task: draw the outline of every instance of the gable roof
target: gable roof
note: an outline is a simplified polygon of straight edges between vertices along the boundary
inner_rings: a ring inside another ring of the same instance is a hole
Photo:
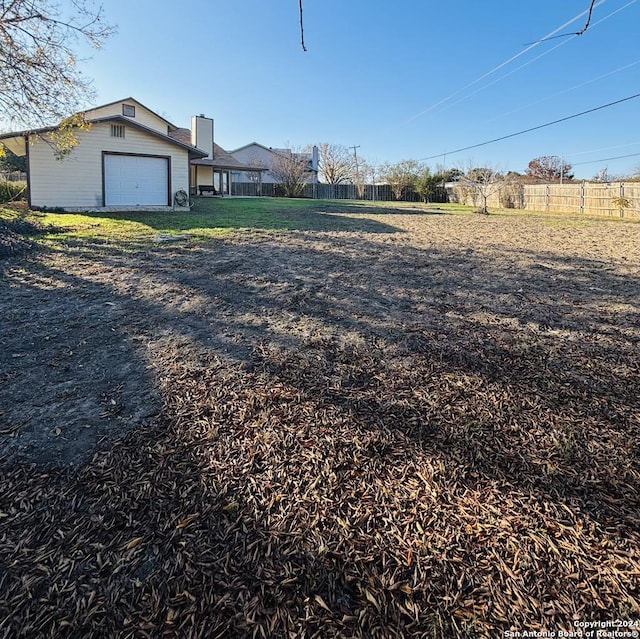
[[[252,142],[230,152],[232,154],[245,150],[251,147],[258,147],[276,156],[289,158],[290,157],[302,159],[308,163],[307,171],[318,172],[318,168],[312,166],[313,162],[313,152],[304,151],[300,152],[295,152],[291,149],[285,148],[278,148],[268,147],[256,142]]]
[[[247,144],[229,152],[230,153],[232,154],[246,149],[250,147],[258,147],[263,149],[267,151],[273,152],[275,150],[273,149],[265,146],[261,144],[256,142],[252,142],[252,143]]]
[[[178,128],[178,127],[136,99],[132,97],[128,97],[120,100],[117,100],[104,104],[88,108],[79,113],[84,113],[101,109],[117,104],[124,103],[132,102],[141,107],[166,123],[169,127],[174,129]]]
[[[207,157],[207,153],[181,140],[148,127],[126,117],[118,115],[86,120],[92,124],[96,123],[115,122],[122,123],[128,126],[136,128],[146,133],[182,148],[188,151],[190,159]],[[32,135],[38,135],[54,131],[59,127],[51,126],[15,132],[0,134],[0,141],[5,140],[9,141],[21,138],[25,139]]]

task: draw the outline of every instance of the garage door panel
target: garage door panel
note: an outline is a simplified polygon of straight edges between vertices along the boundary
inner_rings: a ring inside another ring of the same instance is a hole
[[[168,204],[169,180],[169,158],[131,155],[104,154],[104,180],[105,206],[135,206],[144,205],[163,206]]]

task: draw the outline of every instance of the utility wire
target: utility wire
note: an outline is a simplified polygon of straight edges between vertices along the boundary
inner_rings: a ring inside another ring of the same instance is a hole
[[[556,49],[568,44],[580,34],[576,32],[563,35],[572,36],[569,40],[565,40],[522,64],[488,83],[482,85],[472,92],[462,96],[453,102],[449,102],[445,108],[449,108],[466,100],[512,75],[556,50]],[[629,2],[601,18],[590,26],[592,29],[638,1],[639,0],[630,0]],[[466,88],[470,88],[469,84]],[[621,70],[627,67],[623,67]]]
[[[572,157],[578,155],[584,155],[598,152],[607,150],[621,148],[630,146],[634,146],[640,144],[640,140],[635,142],[615,145],[611,145],[606,147],[601,147],[594,149],[583,151],[574,152],[566,153],[566,155]]]
[[[540,41],[533,43],[522,51],[519,52],[469,83],[438,102],[409,118],[399,126],[409,123],[422,116],[455,97],[467,89],[477,84],[483,80],[509,64],[518,58],[524,55],[537,46],[545,39],[556,34],[589,12],[583,11],[578,14],[555,29],[548,34]],[[594,6],[599,6],[607,0],[601,0]]]
[[[592,0],[591,4],[588,11],[588,15],[586,23],[583,28],[579,31],[574,33],[576,34],[574,35],[581,35],[588,29],[591,19],[592,13],[594,8],[595,0]]]
[[[451,151],[447,151],[446,155],[448,155],[484,146],[500,141],[518,136],[563,122],[616,105],[640,97],[640,92],[633,95],[575,114],[517,132],[480,143],[464,147]],[[442,153],[430,156],[421,158],[417,161],[423,161],[441,157],[445,154]]]
[[[584,86],[588,85],[632,67],[640,64],[640,58],[638,60],[588,80],[564,90],[555,93],[535,101],[513,110],[501,114],[484,121],[487,123],[498,120],[544,102],[575,90]]]
[[[558,48],[571,42],[571,40],[565,40],[531,59],[488,83],[481,86],[474,91],[463,96],[453,102],[451,102],[446,106],[449,107],[454,106],[468,99],[503,80],[504,79],[512,75],[556,50]]]
[[[301,45],[303,52],[307,52],[304,39],[304,35],[303,12],[303,5],[302,0],[299,0],[299,15],[300,29]]]
[[[588,28],[590,24],[593,11],[596,0],[592,0],[589,8],[586,22],[583,28],[577,32],[573,32],[551,36],[535,42],[536,43],[543,42],[551,39],[565,37],[574,35],[575,36],[579,36],[583,34]],[[525,46],[535,43],[531,43],[526,43]]]
[[[631,154],[611,157],[595,160],[576,163],[572,163],[572,167],[578,166],[598,163],[610,161],[614,160],[640,156],[640,153]]]

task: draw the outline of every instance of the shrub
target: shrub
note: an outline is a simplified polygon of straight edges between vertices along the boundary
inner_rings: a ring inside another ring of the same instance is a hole
[[[26,182],[22,181],[15,182],[9,181],[0,181],[0,204],[14,200],[26,198]]]

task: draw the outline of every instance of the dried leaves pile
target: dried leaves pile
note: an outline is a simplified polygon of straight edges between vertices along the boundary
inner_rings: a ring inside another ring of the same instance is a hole
[[[17,253],[25,252],[34,247],[34,242],[28,238],[41,234],[45,232],[44,228],[29,221],[23,220],[16,217],[12,219],[10,218],[0,219],[0,259],[4,258]]]
[[[639,372],[637,343],[591,333],[578,343],[547,331],[460,324],[453,335],[413,325],[399,338],[386,340],[373,333],[349,344],[337,336],[309,337],[290,349],[266,340],[254,345],[249,366],[242,367],[208,350],[164,352],[159,381],[165,408],[156,420],[134,431],[79,470],[2,469],[0,504],[0,637],[498,637],[506,629],[572,629],[574,620],[639,618],[640,613]]]

